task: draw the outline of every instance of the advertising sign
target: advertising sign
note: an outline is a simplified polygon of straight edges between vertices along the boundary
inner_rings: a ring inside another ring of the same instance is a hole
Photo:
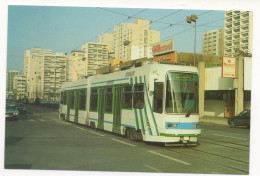
[[[229,78],[236,78],[236,68],[237,58],[233,57],[222,57],[222,77]]]
[[[152,50],[152,54],[155,55],[153,56],[162,54],[172,52],[174,48],[173,47],[173,39],[172,39],[170,40],[169,40],[155,44],[154,46],[153,44]]]

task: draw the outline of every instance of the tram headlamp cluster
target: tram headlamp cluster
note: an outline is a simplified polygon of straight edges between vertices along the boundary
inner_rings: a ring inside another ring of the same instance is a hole
[[[168,127],[171,128],[177,128],[178,126],[178,124],[174,124],[168,123]]]
[[[199,124],[195,124],[194,123],[193,128],[199,128]]]

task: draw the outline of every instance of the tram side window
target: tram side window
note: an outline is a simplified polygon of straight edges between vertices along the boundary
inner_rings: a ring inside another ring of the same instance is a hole
[[[93,111],[97,111],[97,107],[98,95],[96,87],[95,89],[91,89],[90,100],[90,110]]]
[[[86,93],[85,89],[83,89],[79,91],[79,109],[81,110],[85,110],[86,104]]]
[[[110,113],[112,112],[112,108],[113,96],[113,92],[112,88],[107,88],[106,91],[105,107],[105,112]]]
[[[132,108],[132,85],[128,85],[124,87],[123,98],[123,108]]]
[[[74,91],[71,91],[70,94],[70,109],[74,109]]]
[[[60,104],[66,105],[66,94],[63,90],[63,92],[61,92],[60,100]]]
[[[154,85],[154,91],[153,106],[153,111],[158,113],[162,113],[163,111],[163,88],[164,86],[162,82],[156,82]]]
[[[142,84],[138,84],[134,85],[134,108],[141,109],[143,108],[144,104],[144,85]]]

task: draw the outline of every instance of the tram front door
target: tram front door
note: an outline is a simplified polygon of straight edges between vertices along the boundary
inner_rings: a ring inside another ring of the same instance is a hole
[[[122,99],[123,87],[115,87],[114,90],[114,101],[113,118],[113,127],[112,131],[115,133],[121,134],[121,111]]]

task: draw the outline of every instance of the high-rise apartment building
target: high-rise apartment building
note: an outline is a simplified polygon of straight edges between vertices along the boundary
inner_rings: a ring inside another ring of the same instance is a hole
[[[15,96],[17,100],[22,99],[26,97],[27,97],[26,86],[26,79],[25,75],[21,74],[23,75],[18,75],[14,76],[13,87],[13,91],[14,89]]]
[[[114,26],[114,32],[111,33],[107,36],[103,35],[102,33],[99,37],[99,42],[102,43],[106,44],[110,47],[107,48],[112,48],[112,52],[114,53],[114,59],[120,59],[133,60],[145,57],[152,57],[152,45],[156,43],[160,42],[160,31],[156,31],[150,30],[150,21],[148,20],[138,19],[131,23],[122,23],[118,26]],[[104,36],[108,38],[106,39],[108,40],[103,40]]]
[[[6,76],[6,97],[7,99],[11,99],[15,98],[14,85],[14,79],[16,75],[22,75],[22,71],[14,70],[8,70]]]
[[[66,81],[66,62],[67,56],[61,53],[52,54],[52,50],[37,48],[31,48],[30,50],[26,50],[24,56],[24,70],[26,78],[27,86],[27,90],[30,101],[34,101],[35,98],[58,100],[59,94],[61,83]]]
[[[86,53],[83,51],[73,51],[71,55],[69,57],[68,55],[67,64],[67,81],[76,81],[76,80],[84,78],[87,74],[87,66],[88,68],[87,61],[88,63]]]
[[[224,35],[225,39],[224,54],[226,56],[233,56],[240,51],[245,52],[243,53],[248,53],[252,54],[252,32],[253,16],[252,12],[248,11],[226,11],[225,14],[225,30]]]
[[[202,54],[206,55],[223,56],[224,52],[224,28],[216,30],[214,30],[207,32],[203,33],[203,39]]]
[[[95,75],[96,74],[96,70],[102,67],[107,66],[108,66],[108,47],[106,44],[96,43],[86,43],[81,46],[82,51],[85,52],[86,60],[85,58],[84,64],[86,65],[85,69],[85,76]]]

